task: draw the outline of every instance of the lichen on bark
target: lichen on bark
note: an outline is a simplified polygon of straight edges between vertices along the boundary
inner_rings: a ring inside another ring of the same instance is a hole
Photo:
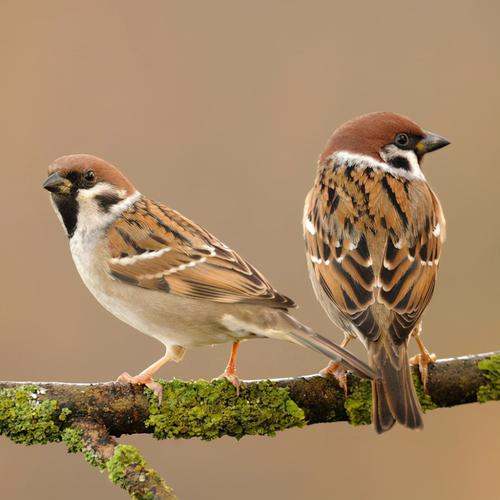
[[[237,395],[234,386],[225,380],[187,382],[174,380],[172,381],[160,381],[163,388],[163,400],[160,407],[156,397],[149,391],[150,413],[146,425],[154,429],[154,436],[159,439],[174,438],[200,438],[204,440],[210,440],[226,435],[239,439],[246,435],[262,435],[273,436],[278,431],[294,427],[303,427],[306,423],[303,410],[290,398],[288,389],[278,387],[274,382],[266,381],[241,386],[239,395]]]
[[[80,429],[69,427],[62,432],[62,440],[66,445],[68,453],[78,453],[83,451],[84,444],[82,439],[83,431]]]
[[[345,400],[344,405],[350,422],[353,426],[371,424],[372,400],[372,390],[370,381],[357,379],[349,388],[349,393]],[[417,373],[412,372],[412,375],[415,388],[421,407],[424,413],[429,410],[436,409],[437,405],[434,403],[429,395],[425,393],[420,378]]]
[[[83,429],[76,427],[68,427],[62,431],[62,441],[66,444],[68,453],[82,453],[86,462],[92,466],[102,470],[106,469],[106,461],[94,451],[88,443],[85,443]]]
[[[72,384],[55,382],[0,382],[0,433],[17,443],[37,445],[64,440],[70,452],[81,452],[90,464],[110,471],[111,479],[137,498],[175,499],[173,492],[145,462],[134,448],[120,448],[114,436],[126,434],[153,433],[160,438],[185,438],[196,437],[207,439],[228,435],[240,438],[245,434],[272,435],[279,430],[318,423],[349,420],[354,425],[369,424],[371,419],[371,385],[349,373],[348,378],[350,395],[346,398],[337,381],[314,375],[266,381],[249,381],[244,384],[238,397],[233,386],[226,381],[162,382],[165,391],[161,408],[153,394],[136,385],[113,383]],[[424,410],[500,399],[500,353],[485,353],[441,360],[429,366],[428,387],[431,397],[423,393],[417,369],[413,369],[416,389]]]
[[[370,424],[371,422],[372,394],[371,381],[357,379],[349,388],[349,395],[346,397],[344,405],[349,419],[349,423],[354,426]]]
[[[487,384],[483,385],[478,389],[477,396],[478,402],[483,403],[490,401],[496,401],[500,400],[500,355],[494,355],[489,358],[483,360],[478,363],[478,367],[481,371],[487,380]]]
[[[49,442],[57,442],[61,440],[61,429],[71,411],[66,408],[61,409],[57,401],[48,399],[39,400],[39,389],[33,385],[27,385],[16,388],[8,388],[0,390],[0,433],[16,443],[28,445],[39,444],[45,444]]]
[[[152,500],[160,498],[175,498],[172,490],[163,481],[157,472],[148,468],[146,462],[135,446],[121,444],[116,446],[114,454],[106,463],[106,467],[108,471],[110,480],[116,485],[130,493],[131,498],[138,500]],[[161,487],[161,493],[156,490]]]

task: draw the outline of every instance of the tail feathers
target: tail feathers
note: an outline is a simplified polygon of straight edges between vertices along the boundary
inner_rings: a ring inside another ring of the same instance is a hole
[[[372,419],[376,432],[380,434],[391,429],[396,421],[396,420],[389,406],[387,397],[384,389],[382,379],[372,381],[373,414]]]
[[[406,344],[401,345],[397,347],[397,356],[392,352],[387,351],[388,347],[381,342],[370,346],[369,355],[372,367],[379,371],[380,378],[372,381],[373,395],[373,422],[377,432],[382,433],[390,429],[396,421],[405,426],[412,429],[419,429],[423,428],[422,412],[414,386],[409,365]]]
[[[312,349],[323,354],[336,362],[338,362],[361,377],[373,380],[379,375],[367,364],[345,349],[326,338],[316,333],[287,314],[287,320],[295,326],[288,334],[291,340],[304,346]]]

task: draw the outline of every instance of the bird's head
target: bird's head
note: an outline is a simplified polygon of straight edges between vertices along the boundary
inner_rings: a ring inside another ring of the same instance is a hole
[[[379,162],[385,163],[396,170],[416,174],[420,173],[420,165],[423,157],[428,153],[449,145],[448,139],[426,131],[409,119],[400,115],[389,112],[377,112],[364,115],[347,122],[336,129],[329,140],[325,149],[320,158],[320,164],[324,163],[334,154],[349,154],[353,157],[367,157]]]
[[[73,235],[79,221],[87,225],[92,224],[97,225],[121,203],[125,201],[135,194],[136,190],[129,180],[114,166],[104,160],[88,154],[76,154],[61,157],[57,159],[49,166],[48,177],[43,184],[43,188],[50,192],[54,206],[61,219],[69,237]]]

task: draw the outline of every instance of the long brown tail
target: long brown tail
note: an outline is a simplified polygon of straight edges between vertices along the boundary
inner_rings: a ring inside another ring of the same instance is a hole
[[[370,364],[380,374],[380,378],[372,380],[373,396],[373,402],[372,421],[377,432],[382,433],[390,429],[396,421],[405,426],[412,429],[419,429],[423,428],[422,412],[414,386],[410,369],[407,352],[407,347],[405,343],[398,346],[392,345],[385,345],[382,339],[370,345],[368,351]]]
[[[341,364],[361,377],[366,378],[371,380],[377,377],[377,372],[364,362],[348,351],[330,340],[317,333],[288,314],[283,312],[282,317],[291,327],[288,331],[287,336],[294,342],[314,350],[323,354],[332,360]]]

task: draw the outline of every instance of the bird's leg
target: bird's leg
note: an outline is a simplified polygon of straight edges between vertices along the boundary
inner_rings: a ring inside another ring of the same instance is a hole
[[[346,397],[348,393],[347,376],[347,371],[342,367],[341,363],[337,362],[330,361],[328,365],[318,373],[322,376],[325,377],[333,376],[337,381],[341,388],[343,388]],[[340,345],[341,347],[345,348],[348,344],[352,337],[344,332],[344,338]]]
[[[428,365],[434,363],[437,358],[434,353],[430,354],[425,346],[421,337],[422,327],[422,323],[421,321],[414,330],[412,334],[415,340],[420,351],[420,354],[414,356],[409,360],[411,365],[418,365],[422,381],[423,388],[425,393],[428,393],[427,389],[428,373]]]
[[[162,394],[162,386],[153,380],[153,375],[164,365],[168,362],[171,361],[179,362],[182,358],[186,350],[178,345],[173,347],[168,347],[164,356],[153,363],[136,376],[132,376],[126,372],[122,373],[117,379],[117,382],[125,382],[135,384],[141,384],[146,386],[152,390],[157,396],[161,404]]]
[[[240,387],[241,383],[236,373],[237,355],[240,343],[241,342],[237,341],[232,344],[231,353],[230,357],[224,372],[217,378],[221,379],[224,378],[228,380],[236,388],[236,392],[239,397]]]

